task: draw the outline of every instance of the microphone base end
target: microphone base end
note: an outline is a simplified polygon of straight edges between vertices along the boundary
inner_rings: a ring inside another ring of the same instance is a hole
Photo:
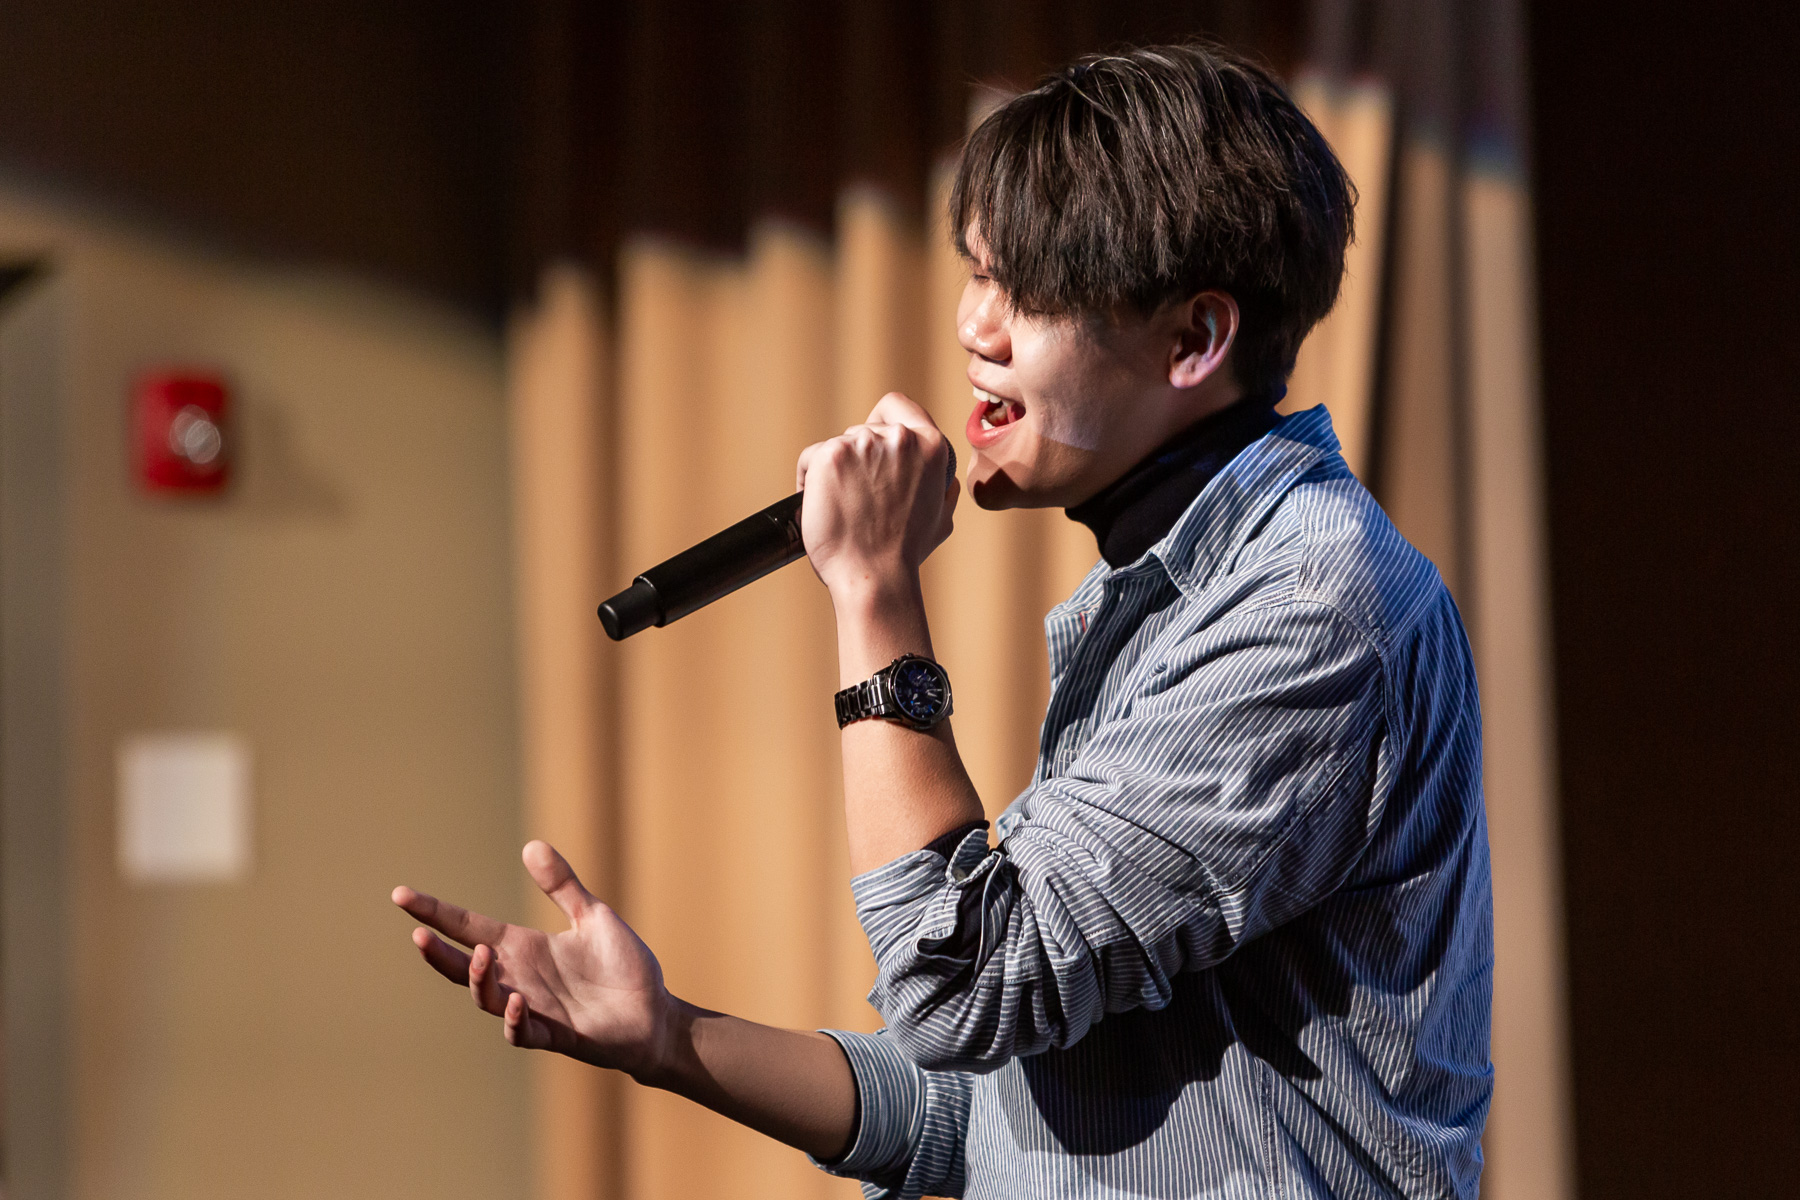
[[[603,602],[597,610],[604,631],[611,640],[620,641],[650,627],[664,624],[661,600],[653,585],[640,576],[631,586]]]

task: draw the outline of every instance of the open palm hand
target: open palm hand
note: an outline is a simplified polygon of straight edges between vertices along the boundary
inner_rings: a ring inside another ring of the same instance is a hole
[[[413,940],[428,964],[453,982],[467,986],[481,1009],[503,1018],[505,1036],[512,1045],[555,1051],[599,1066],[617,1068],[638,1076],[653,1070],[661,1055],[671,1004],[656,957],[616,913],[586,890],[562,856],[545,842],[526,844],[521,857],[536,883],[570,919],[570,928],[557,934],[502,922],[401,886],[393,891],[392,901],[425,926],[414,931]],[[437,932],[471,949],[466,953],[445,942]]]

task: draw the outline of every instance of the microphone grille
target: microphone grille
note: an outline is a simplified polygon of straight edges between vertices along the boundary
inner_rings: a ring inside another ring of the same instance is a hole
[[[956,453],[953,446],[947,446],[947,465],[946,486],[956,478],[957,458]]]

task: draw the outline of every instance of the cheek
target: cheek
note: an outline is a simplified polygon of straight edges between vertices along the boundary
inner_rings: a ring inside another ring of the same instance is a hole
[[[1084,453],[1099,450],[1104,438],[1104,406],[1098,402],[1097,389],[1087,370],[1073,335],[1066,333],[1046,334],[1035,339],[1024,357],[1015,343],[1015,360],[1027,402],[1027,412],[1036,414],[1034,434],[1043,441]]]
[[[1102,444],[1104,422],[1098,409],[1089,407],[1078,402],[1065,400],[1060,403],[1044,405],[1040,436],[1044,441],[1078,451],[1096,452]]]

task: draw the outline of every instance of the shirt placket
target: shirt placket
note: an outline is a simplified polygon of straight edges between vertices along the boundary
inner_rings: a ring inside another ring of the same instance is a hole
[[[1080,751],[1097,717],[1096,705],[1122,644],[1141,616],[1142,598],[1154,588],[1150,578],[1121,573],[1106,580],[1097,606],[1058,617],[1068,650],[1064,664],[1051,663],[1056,685],[1047,714],[1035,782],[1059,776]],[[1085,713],[1084,719],[1076,720],[1075,713]]]

